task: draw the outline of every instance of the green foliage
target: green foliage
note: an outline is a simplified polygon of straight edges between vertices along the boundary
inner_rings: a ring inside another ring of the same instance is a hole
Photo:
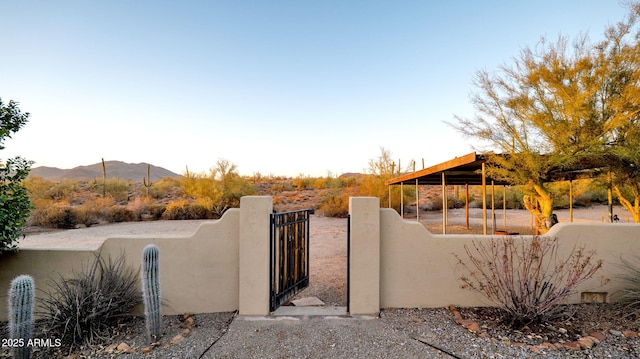
[[[462,133],[480,141],[488,157],[487,173],[491,178],[525,186],[524,205],[537,217],[538,229],[542,232],[548,230],[553,209],[554,196],[547,183],[554,180],[554,175],[570,169],[611,164],[609,147],[625,132],[626,125],[638,122],[638,75],[638,37],[633,32],[640,9],[640,4],[631,5],[631,15],[624,22],[608,28],[602,41],[591,45],[585,37],[579,37],[570,45],[568,40],[562,36],[555,44],[542,39],[536,49],[524,48],[511,66],[505,65],[495,72],[478,71],[475,81],[479,91],[472,99],[477,112],[474,118],[455,117],[458,123],[453,126]]]
[[[328,217],[335,217],[346,218],[349,212],[349,197],[354,194],[347,190],[332,189],[327,192],[320,203],[319,212]]]
[[[502,310],[510,324],[517,330],[531,323],[541,323],[554,316],[558,307],[570,296],[577,285],[592,277],[602,267],[602,260],[597,260],[593,257],[594,253],[587,253],[584,247],[573,247],[568,257],[560,257],[559,252],[559,242],[558,238],[536,237],[530,239],[509,237],[493,238],[486,240],[474,240],[471,246],[464,245],[468,260],[463,260],[454,254],[458,261],[467,274],[460,278],[464,287],[482,295],[498,306]]]
[[[369,161],[369,167],[367,173],[361,178],[359,194],[363,196],[379,197],[381,206],[387,207],[389,203],[389,192],[391,192],[391,207],[400,212],[400,205],[401,187],[398,185],[389,187],[384,182],[400,175],[397,167],[391,156],[391,152],[381,147],[381,152],[378,157]],[[404,186],[403,200],[406,205],[415,198],[415,190],[413,186]]]
[[[30,359],[31,347],[26,345],[27,341],[32,338],[34,317],[33,313],[35,300],[35,286],[33,278],[27,275],[20,275],[11,281],[9,293],[9,338],[12,339],[22,340],[23,345],[13,347],[13,358],[18,359]]]
[[[24,227],[31,208],[31,203],[26,189],[23,183],[29,173],[32,163],[20,157],[0,162],[0,254],[17,250],[17,241]],[[0,98],[0,150],[4,149],[4,140],[9,138],[28,122],[29,113],[21,113],[17,102],[11,100],[7,105]]]
[[[136,271],[126,266],[124,254],[114,260],[110,257],[106,260],[97,254],[92,262],[88,264],[86,270],[79,272],[75,272],[71,278],[65,278],[61,277],[57,280],[51,280],[44,297],[38,300],[42,325],[43,336],[48,337],[60,338],[65,346],[70,349],[85,344],[91,344],[109,337],[112,326],[119,320],[130,316],[131,309],[141,303],[141,296],[138,284],[138,275]]]
[[[29,173],[32,162],[18,157],[13,159],[7,160],[5,164],[0,163],[0,256],[5,252],[17,251],[17,242],[27,221],[32,205],[26,188],[23,183]]]
[[[624,272],[620,277],[620,278],[624,284],[624,287],[620,293],[616,293],[620,296],[617,301],[621,304],[624,310],[625,316],[629,316],[633,315],[638,316],[640,313],[640,256],[636,256],[630,259],[621,258],[621,262],[620,266]]]
[[[176,201],[173,201],[167,205],[161,216],[163,219],[170,220],[186,220],[207,219],[212,218],[212,212],[205,205],[187,200],[180,200]]]
[[[148,338],[150,342],[155,342],[160,337],[162,324],[161,317],[161,291],[159,277],[159,250],[157,246],[153,244],[149,244],[143,249],[142,258],[142,282],[144,311]]]
[[[237,171],[237,166],[226,160],[218,160],[216,166],[211,169],[209,175],[186,173],[182,180],[182,188],[186,196],[191,197],[195,199],[215,216],[219,217],[229,208],[239,207],[241,197],[255,193],[255,188],[248,180],[240,176]]]

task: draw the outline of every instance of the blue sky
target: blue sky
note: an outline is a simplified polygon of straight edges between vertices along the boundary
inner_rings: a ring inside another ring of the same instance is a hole
[[[20,155],[36,162],[35,166],[72,167],[100,162],[101,158],[135,163],[148,162],[182,174],[188,165],[190,171],[205,172],[221,158],[236,163],[241,174],[321,176],[366,170],[369,160],[378,156],[383,146],[405,167],[412,159],[429,166],[472,151],[473,140],[462,137],[445,123],[457,115],[470,117],[474,114],[469,99],[474,74],[480,69],[493,70],[513,59],[524,46],[535,46],[542,35],[554,40],[561,34],[572,37],[585,32],[593,40],[600,39],[605,27],[623,19],[627,11],[617,0],[352,1],[145,1],[18,1],[0,0],[0,97],[5,102],[17,100],[23,112],[31,112],[30,122],[7,142],[0,159]]]

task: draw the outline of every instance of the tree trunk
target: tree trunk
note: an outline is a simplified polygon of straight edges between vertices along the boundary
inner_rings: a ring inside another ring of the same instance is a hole
[[[536,217],[536,234],[545,234],[555,223],[553,215],[553,195],[541,184],[533,184],[533,188],[536,194],[532,196],[526,195],[523,197],[524,207],[528,210]]]
[[[627,199],[623,196],[619,187],[614,185],[613,189],[621,205],[632,214],[635,223],[640,223],[640,195],[637,191],[633,191],[634,195],[634,202],[633,204]]]

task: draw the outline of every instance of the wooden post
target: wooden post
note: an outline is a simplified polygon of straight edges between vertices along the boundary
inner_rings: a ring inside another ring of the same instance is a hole
[[[416,179],[416,186],[415,190],[416,194],[416,219],[419,223],[419,209],[420,211],[419,204],[419,182],[417,178]]]
[[[570,184],[569,193],[569,203],[570,209],[569,213],[570,217],[570,222],[573,222],[573,181],[571,180],[569,180],[569,186]]]
[[[448,205],[447,201],[446,184],[445,177],[445,173],[443,170],[442,175],[442,195],[443,215],[443,234],[446,234],[447,218]]]
[[[466,198],[465,201],[465,211],[466,225],[466,229],[469,230],[469,184],[467,183],[465,183]]]
[[[403,203],[404,195],[403,182],[401,182],[400,185],[401,190],[400,199],[400,209],[401,217],[404,218],[404,201]]]
[[[495,204],[495,183],[493,179],[491,182],[491,207],[492,229],[492,233],[495,234],[496,228]]]
[[[506,215],[507,214],[506,205],[506,185],[503,185],[503,224],[506,228],[507,224]]]
[[[485,163],[482,163],[482,195],[483,217],[483,234],[486,235],[487,233],[487,213],[486,192],[486,172]]]

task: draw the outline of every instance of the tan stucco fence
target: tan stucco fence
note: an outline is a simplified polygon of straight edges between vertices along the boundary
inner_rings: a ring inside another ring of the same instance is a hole
[[[229,209],[221,219],[203,223],[193,235],[185,237],[153,236],[138,235],[107,238],[98,250],[26,249],[0,258],[0,293],[7,293],[10,280],[21,274],[28,274],[34,277],[37,288],[46,289],[48,280],[71,276],[72,272],[82,270],[97,252],[115,258],[124,253],[126,263],[136,268],[140,268],[142,248],[153,242],[160,248],[160,277],[164,305],[163,314],[206,313],[238,310],[241,315],[269,315],[269,251],[270,215],[273,209],[271,196],[242,197],[240,209]],[[452,304],[460,306],[481,306],[492,305],[486,299],[461,287],[460,277],[463,273],[454,254],[466,259],[464,246],[491,236],[465,235],[436,235],[428,232],[421,223],[404,220],[393,209],[379,209],[379,199],[368,197],[351,197],[350,202],[350,314],[375,314],[382,308],[400,307],[411,308],[443,307]],[[621,258],[630,259],[640,255],[640,224],[578,224],[560,223],[546,235],[560,239],[559,255],[569,255],[577,245],[596,252],[595,257],[604,261],[603,267],[594,277],[580,284],[570,301],[576,303],[591,296],[582,293],[607,293],[604,297],[607,301],[624,286],[618,277],[625,271],[621,266]],[[0,305],[0,321],[7,318],[7,305]]]

